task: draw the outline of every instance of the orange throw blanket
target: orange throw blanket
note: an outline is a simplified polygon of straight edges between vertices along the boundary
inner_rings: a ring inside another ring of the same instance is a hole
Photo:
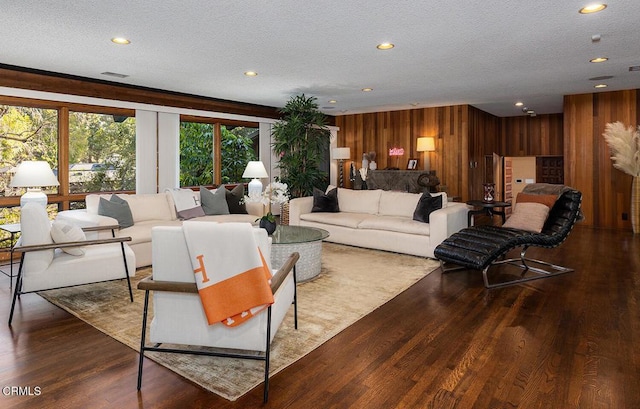
[[[248,223],[222,223],[191,221],[184,221],[183,229],[192,264],[199,293],[209,325],[221,322],[228,326],[238,326],[275,302],[269,284],[271,273],[255,239],[252,226]]]

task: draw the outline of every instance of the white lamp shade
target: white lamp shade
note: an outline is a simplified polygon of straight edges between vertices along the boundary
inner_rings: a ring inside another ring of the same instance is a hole
[[[436,150],[435,145],[435,138],[433,137],[421,137],[417,139],[417,150],[418,152],[429,151],[434,151]]]
[[[24,161],[19,165],[15,174],[11,181],[10,186],[11,187],[40,188],[44,186],[58,186],[59,183],[51,168],[47,162],[43,161]]]
[[[338,147],[332,149],[332,155],[333,159],[337,160],[341,160],[350,159],[351,156],[349,147]]]
[[[266,169],[264,165],[261,161],[249,161],[246,167],[242,176],[244,178],[266,178],[269,176]]]

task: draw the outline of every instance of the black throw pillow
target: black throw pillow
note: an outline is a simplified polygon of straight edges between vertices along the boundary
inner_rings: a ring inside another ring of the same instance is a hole
[[[226,189],[225,196],[230,214],[247,214],[245,203],[240,203],[244,196],[244,184],[239,184],[231,190]]]
[[[339,212],[339,209],[337,193],[337,187],[331,190],[325,194],[324,192],[314,187],[313,192],[313,205],[312,212]]]
[[[431,196],[429,192],[424,192],[420,198],[413,215],[413,220],[425,223],[429,223],[429,218],[430,214],[434,211],[442,208],[442,195]]]

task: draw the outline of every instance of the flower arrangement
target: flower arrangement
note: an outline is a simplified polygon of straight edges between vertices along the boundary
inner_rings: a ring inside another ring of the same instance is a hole
[[[272,213],[272,204],[281,204],[285,203],[289,200],[288,185],[285,183],[280,182],[276,180],[268,185],[267,186],[264,191],[258,194],[254,193],[244,196],[244,203],[261,203],[265,206],[267,206],[267,213],[256,220],[266,220],[272,223],[275,223],[275,217]]]
[[[619,121],[614,123],[608,123],[605,128],[605,132],[603,135],[611,151],[611,158],[614,162],[613,166],[618,169],[634,177],[640,176],[640,125],[636,130],[631,126],[627,128]]]

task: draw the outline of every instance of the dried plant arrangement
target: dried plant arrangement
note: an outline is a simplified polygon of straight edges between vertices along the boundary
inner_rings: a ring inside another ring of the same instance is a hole
[[[634,177],[640,176],[640,125],[636,130],[633,126],[627,127],[620,122],[608,123],[605,128],[605,132],[603,135],[611,151],[611,158],[614,163],[614,167]]]

